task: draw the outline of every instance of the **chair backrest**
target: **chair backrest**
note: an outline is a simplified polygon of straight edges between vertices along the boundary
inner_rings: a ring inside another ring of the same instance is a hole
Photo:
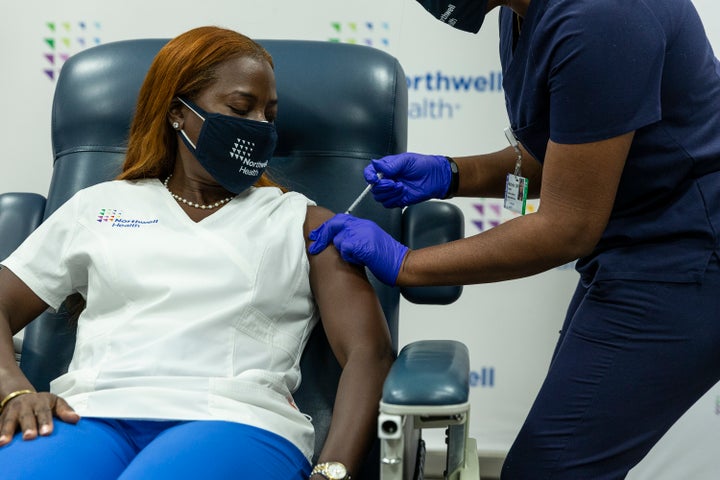
[[[274,57],[279,105],[277,123],[279,144],[269,169],[274,178],[289,188],[303,193],[333,211],[344,211],[364,187],[362,170],[370,159],[405,151],[407,131],[407,92],[404,74],[397,60],[384,52],[368,47],[336,43],[286,40],[259,41]],[[65,63],[57,84],[52,113],[52,139],[54,151],[54,167],[45,213],[45,218],[81,188],[115,177],[120,169],[125,151],[125,143],[139,88],[152,59],[167,40],[148,39],[116,42],[91,48],[72,57]],[[74,331],[60,318],[66,314],[62,310],[57,314],[44,314],[26,328],[20,367],[38,389],[47,389],[49,381],[65,371],[74,345]],[[322,328],[316,328],[302,361],[303,383],[296,400],[301,409],[313,417],[317,432],[316,455],[324,441],[331,413],[340,369],[329,348]],[[375,221],[395,237],[400,238],[403,218],[399,209],[387,210],[375,202],[366,201],[353,213]],[[382,304],[396,347],[399,297],[399,289],[385,286],[371,278]],[[367,471],[364,478],[377,478],[376,472]]]
[[[46,201],[44,197],[38,194],[19,192],[0,193],[0,262],[17,248],[22,242],[42,221]]]
[[[42,195],[24,192],[9,192],[0,194],[0,262],[7,258],[42,221],[46,200]],[[22,343],[19,336],[14,336],[13,341],[17,361],[20,357],[19,353]]]

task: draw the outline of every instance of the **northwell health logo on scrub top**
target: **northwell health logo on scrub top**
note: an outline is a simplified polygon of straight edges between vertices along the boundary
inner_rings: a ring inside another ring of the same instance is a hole
[[[122,217],[122,210],[107,208],[105,209],[100,209],[98,213],[96,221],[99,223],[104,223],[109,225],[112,227],[118,227],[139,228],[143,226],[151,225],[159,223],[159,219],[143,219],[131,218],[127,219]]]

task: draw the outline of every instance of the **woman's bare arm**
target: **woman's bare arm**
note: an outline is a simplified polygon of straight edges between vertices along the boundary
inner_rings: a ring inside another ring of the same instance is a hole
[[[364,268],[349,264],[342,260],[333,246],[317,255],[308,255],[311,270],[310,281],[330,345],[343,370],[340,380],[329,433],[318,462],[337,461],[344,463],[351,474],[356,474],[375,436],[378,411],[383,382],[394,359],[390,337],[385,318],[374,290],[366,277]],[[305,227],[306,245],[308,233],[333,215],[331,211],[318,207],[309,207]]]
[[[27,390],[35,393],[35,389],[19,368],[15,360],[12,336],[49,307],[23,282],[12,272],[6,268],[0,268],[0,400],[6,398],[10,393]],[[54,414],[66,422],[75,423],[80,418],[61,398],[47,393],[17,396],[7,403],[0,414],[0,447],[10,442],[15,432],[21,429],[24,439],[33,439],[39,435],[48,435],[53,431],[52,419]]]

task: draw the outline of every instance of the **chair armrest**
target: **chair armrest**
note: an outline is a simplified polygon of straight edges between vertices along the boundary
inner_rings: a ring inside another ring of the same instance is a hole
[[[402,242],[411,249],[417,249],[450,242],[464,237],[464,216],[460,208],[451,203],[439,201],[430,201],[410,206],[404,210],[403,217]],[[462,295],[462,286],[433,286],[429,287],[401,287],[401,293],[408,301],[418,304],[427,304],[446,305],[454,302]]]
[[[19,365],[21,357],[22,345],[22,338],[21,338],[17,335],[13,337],[14,350],[15,356],[16,361]]]
[[[387,407],[394,405],[417,406],[454,406],[467,404],[469,395],[469,355],[467,347],[462,343],[450,340],[425,340],[411,343],[403,348],[391,369],[383,387],[382,403]]]
[[[22,350],[22,345],[23,341],[22,338],[17,335],[13,337],[14,350],[16,354],[20,354]]]

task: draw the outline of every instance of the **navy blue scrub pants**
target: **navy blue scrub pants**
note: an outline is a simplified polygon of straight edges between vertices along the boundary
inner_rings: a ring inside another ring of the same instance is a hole
[[[716,254],[711,260],[703,280],[698,283],[670,283],[622,280],[604,280],[587,284],[581,280],[574,295],[546,378],[526,420],[506,458],[501,475],[502,480],[599,480],[622,479],[647,453],[680,416],[720,379],[720,263]]]
[[[24,442],[18,432],[11,443],[0,448],[0,477],[4,480],[60,480],[64,479],[83,480],[154,480],[245,479],[306,480],[310,472],[310,463],[295,446],[287,440],[271,432],[238,423],[219,421],[133,421],[87,418],[82,418],[77,425],[67,424],[55,419],[53,434]]]

